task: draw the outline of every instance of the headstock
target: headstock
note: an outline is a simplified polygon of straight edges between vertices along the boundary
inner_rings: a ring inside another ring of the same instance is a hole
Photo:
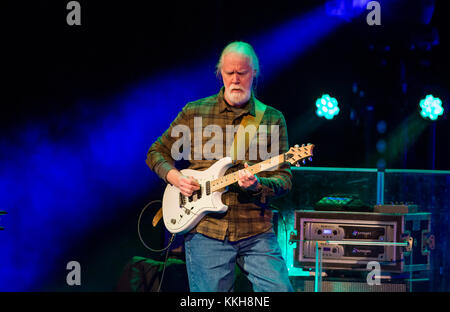
[[[302,144],[302,146],[296,145],[295,146],[290,148],[288,152],[284,154],[285,156],[285,161],[287,161],[293,165],[300,166],[300,162],[301,160],[304,165],[307,157],[309,161],[312,161],[313,152],[314,146],[314,144],[309,143],[307,144]]]

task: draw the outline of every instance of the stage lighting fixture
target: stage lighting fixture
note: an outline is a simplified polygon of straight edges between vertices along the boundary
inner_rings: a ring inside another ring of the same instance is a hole
[[[382,134],[386,133],[387,128],[387,124],[384,120],[380,120],[377,124],[376,126],[378,133]]]
[[[442,106],[442,102],[437,96],[436,98],[429,94],[425,98],[420,101],[419,105],[421,108],[421,113],[420,113],[423,118],[428,118],[433,121],[437,119],[438,117],[444,113],[444,109]]]
[[[338,114],[340,110],[338,106],[338,101],[334,98],[327,94],[323,94],[322,97],[316,100],[316,105],[317,109],[316,112],[317,116],[322,117],[323,117],[329,120],[331,119]]]
[[[376,143],[376,148],[378,152],[382,154],[383,153],[386,151],[387,145],[385,140],[381,139]]]
[[[379,160],[378,158],[377,165],[376,163],[378,169],[382,170],[386,168],[386,163],[385,159],[381,158]]]

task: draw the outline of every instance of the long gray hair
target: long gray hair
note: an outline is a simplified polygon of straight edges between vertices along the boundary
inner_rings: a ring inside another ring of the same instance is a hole
[[[221,71],[223,64],[223,59],[226,54],[232,52],[238,53],[244,55],[250,59],[250,63],[255,73],[255,80],[259,75],[260,69],[259,64],[259,60],[252,46],[246,42],[238,41],[234,41],[227,45],[223,50],[221,54],[218,62],[216,66],[216,75],[219,79],[221,76]]]

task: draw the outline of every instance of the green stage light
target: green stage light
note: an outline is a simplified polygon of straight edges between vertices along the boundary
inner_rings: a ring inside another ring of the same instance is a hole
[[[316,115],[320,117],[323,117],[329,120],[331,119],[338,114],[340,110],[338,106],[338,102],[335,98],[329,97],[331,96],[327,94],[323,94],[322,97],[316,100],[316,105],[317,109],[316,111]]]
[[[442,106],[442,102],[439,98],[435,98],[431,95],[427,95],[424,99],[421,100],[419,104],[421,108],[421,113],[420,113],[423,118],[428,118],[433,121],[437,119],[439,116],[443,114],[444,110]]]

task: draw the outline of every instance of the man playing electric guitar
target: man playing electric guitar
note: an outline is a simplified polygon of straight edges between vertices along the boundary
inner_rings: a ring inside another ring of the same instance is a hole
[[[225,212],[206,214],[185,236],[186,263],[191,291],[233,291],[235,266],[237,263],[253,285],[254,291],[292,291],[285,262],[282,256],[272,225],[272,213],[268,205],[269,199],[287,193],[291,188],[291,175],[289,163],[283,163],[272,170],[260,172],[256,175],[249,172],[249,159],[253,165],[266,159],[261,158],[271,151],[271,155],[286,153],[289,149],[286,124],[283,114],[274,108],[263,104],[255,98],[253,90],[254,84],[259,72],[258,58],[250,45],[243,42],[233,42],[224,48],[217,65],[217,73],[222,79],[224,85],[218,94],[189,103],[185,106],[167,130],[153,143],[147,154],[147,164],[158,176],[181,192],[180,202],[195,200],[205,191],[195,178],[184,175],[176,169],[174,151],[179,152],[175,147],[179,146],[180,129],[190,129],[189,141],[183,141],[183,156],[190,164],[188,169],[204,170],[210,167],[220,159],[229,155],[227,150],[234,137],[223,135],[238,127],[245,118],[254,119],[260,114],[259,129],[266,128],[265,144],[245,145],[245,154],[234,155],[236,165],[228,171],[239,170],[237,183],[229,185],[228,190],[220,198],[228,208]],[[267,150],[254,152],[255,146],[260,149],[263,145]],[[235,136],[235,142],[243,139]],[[262,136],[256,135],[258,141]],[[210,144],[213,136],[214,144]],[[179,222],[173,218],[173,223]]]

